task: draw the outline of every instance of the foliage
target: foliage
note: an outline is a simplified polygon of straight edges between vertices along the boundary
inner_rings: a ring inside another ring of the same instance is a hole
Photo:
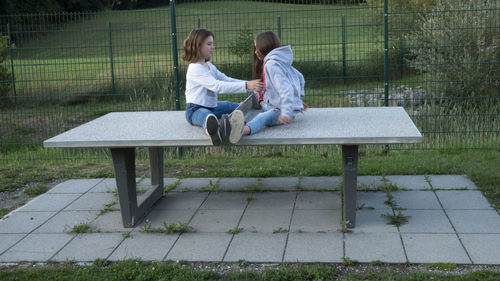
[[[26,194],[29,196],[33,196],[31,197],[37,196],[46,192],[49,188],[48,186],[44,184],[41,184],[39,185],[25,189],[24,192]]]
[[[229,49],[231,53],[235,55],[243,61],[247,61],[252,57],[254,46],[254,37],[251,30],[248,26],[244,26],[240,31],[237,36],[231,44]]]
[[[500,36],[498,36],[498,28],[494,28],[495,18],[495,0],[476,1],[462,0],[442,0],[437,3],[432,12],[422,16],[422,25],[418,27],[418,30],[407,36],[407,40],[412,46],[409,51],[412,59],[407,62],[420,72],[432,76],[434,81],[440,81],[441,98],[466,106],[476,106],[485,100],[484,98],[497,98],[500,91],[500,81],[498,77],[500,70],[500,64],[491,62],[498,62],[500,55]],[[452,9],[460,6],[460,10]],[[486,100],[487,104],[492,100]]]
[[[8,99],[8,95],[10,91],[11,85],[11,75],[8,68],[6,63],[8,46],[8,36],[0,36],[0,106],[4,106],[10,104],[10,100]]]

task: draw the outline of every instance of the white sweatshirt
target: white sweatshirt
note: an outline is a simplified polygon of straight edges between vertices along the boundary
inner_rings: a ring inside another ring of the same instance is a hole
[[[219,71],[212,63],[207,62],[208,68],[199,63],[191,63],[189,64],[186,76],[186,103],[192,103],[206,107],[213,108],[217,107],[217,98],[218,94],[239,93],[243,93],[247,92],[246,85],[246,81],[232,78]]]

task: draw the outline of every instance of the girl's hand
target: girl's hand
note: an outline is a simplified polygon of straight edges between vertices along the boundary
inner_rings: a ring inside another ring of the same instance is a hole
[[[309,107],[306,103],[302,102],[303,104],[304,111],[306,111]]]
[[[292,122],[292,119],[286,116],[282,115],[281,114],[278,118],[279,121],[283,124],[288,124]]]
[[[257,80],[246,81],[247,89],[255,91],[261,91],[263,88],[263,84],[261,80],[259,79],[255,79]]]

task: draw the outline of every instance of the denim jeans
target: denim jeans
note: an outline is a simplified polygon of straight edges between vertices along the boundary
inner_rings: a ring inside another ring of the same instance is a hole
[[[214,114],[219,120],[223,114],[228,114],[234,111],[240,104],[228,101],[218,101],[216,108],[210,108],[201,106],[196,104],[188,103],[186,107],[185,115],[188,122],[192,125],[203,127],[205,127],[205,118],[210,114]]]
[[[251,121],[246,124],[250,129],[250,134],[254,134],[261,130],[265,126],[273,126],[282,124],[278,119],[281,114],[280,108],[276,108],[264,103],[262,106],[262,110],[265,112],[260,113],[254,117]]]

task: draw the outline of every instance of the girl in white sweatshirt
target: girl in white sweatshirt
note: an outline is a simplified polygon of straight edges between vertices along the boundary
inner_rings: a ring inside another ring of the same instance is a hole
[[[211,138],[213,145],[220,145],[222,142],[218,119],[224,114],[232,113],[230,118],[231,132],[229,137],[230,141],[235,139],[239,140],[244,122],[244,117],[242,112],[238,110],[235,111],[239,104],[228,101],[218,101],[217,94],[236,93],[243,93],[249,90],[254,91],[261,91],[263,84],[260,79],[249,81],[240,80],[228,77],[217,69],[209,60],[212,55],[214,47],[214,35],[211,31],[204,29],[196,29],[189,33],[188,37],[184,42],[184,52],[182,58],[185,61],[189,62],[186,78],[186,119],[192,125],[203,127],[206,134]]]

